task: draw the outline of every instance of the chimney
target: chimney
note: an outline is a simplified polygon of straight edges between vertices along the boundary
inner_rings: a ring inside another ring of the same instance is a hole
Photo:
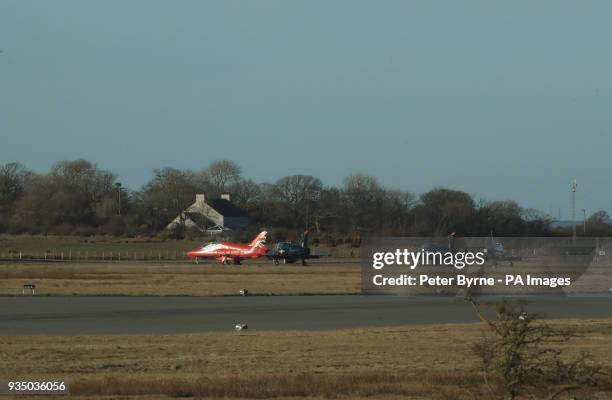
[[[206,198],[205,194],[196,194],[196,204],[198,207],[202,207],[204,206],[206,202]]]
[[[226,201],[231,201],[230,197],[230,193],[229,193],[226,192],[221,194],[221,199],[228,200]]]

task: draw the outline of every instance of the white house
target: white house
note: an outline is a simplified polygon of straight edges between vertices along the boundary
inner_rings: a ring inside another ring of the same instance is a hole
[[[230,228],[235,230],[245,228],[250,222],[248,214],[231,202],[229,193],[223,193],[220,198],[215,198],[207,199],[205,194],[196,194],[196,198],[194,203],[186,209],[166,226],[166,229],[171,230],[182,224],[187,228],[194,228],[202,230],[215,225]]]

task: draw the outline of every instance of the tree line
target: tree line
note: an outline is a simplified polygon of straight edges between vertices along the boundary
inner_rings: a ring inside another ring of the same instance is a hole
[[[78,160],[56,162],[47,174],[37,174],[18,162],[0,165],[0,232],[15,233],[74,235],[109,234],[119,236],[157,235],[163,232],[166,225],[194,201],[196,193],[204,193],[211,198],[226,192],[230,193],[232,201],[250,214],[254,228],[295,230],[307,228],[320,233],[335,236],[358,237],[364,234],[429,236],[444,235],[454,231],[463,236],[543,236],[568,233],[551,231],[549,216],[535,210],[522,208],[514,201],[478,201],[464,191],[436,188],[418,196],[408,191],[385,188],[376,177],[365,174],[350,174],[340,186],[325,186],[319,178],[306,175],[285,176],[272,183],[258,183],[243,177],[240,165],[228,160],[218,160],[200,170],[165,168],[154,170],[152,179],[139,189],[131,189],[120,185],[115,174],[87,160]],[[587,235],[612,235],[612,222],[607,212],[599,211],[587,220]],[[199,232],[173,232],[178,236]]]

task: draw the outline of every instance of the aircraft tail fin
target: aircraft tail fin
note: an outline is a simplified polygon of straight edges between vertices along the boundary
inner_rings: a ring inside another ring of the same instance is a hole
[[[257,235],[249,245],[249,247],[253,248],[261,245],[265,244],[265,243],[267,239],[267,231],[262,231]]]

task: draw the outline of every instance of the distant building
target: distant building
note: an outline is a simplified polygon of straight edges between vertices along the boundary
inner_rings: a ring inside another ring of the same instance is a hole
[[[205,194],[196,194],[195,202],[185,210],[166,226],[166,229],[171,230],[183,224],[186,228],[195,228],[203,231],[212,226],[216,225],[236,230],[244,228],[249,224],[250,220],[248,214],[231,202],[229,193],[223,193],[220,198],[215,198],[207,199]]]

